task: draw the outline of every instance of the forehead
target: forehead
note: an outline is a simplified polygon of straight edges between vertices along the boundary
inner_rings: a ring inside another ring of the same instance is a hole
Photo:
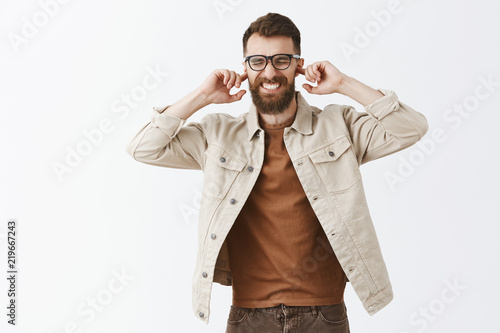
[[[291,37],[285,36],[277,36],[265,37],[259,34],[255,33],[249,37],[247,44],[247,48],[246,55],[253,55],[257,54],[264,55],[272,55],[280,53],[294,54],[294,47],[293,42]]]

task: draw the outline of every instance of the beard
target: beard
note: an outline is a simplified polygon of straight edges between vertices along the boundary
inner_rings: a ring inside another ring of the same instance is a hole
[[[264,78],[256,78],[252,85],[249,80],[249,89],[251,93],[252,100],[257,109],[264,114],[280,114],[289,106],[295,96],[295,76],[289,85],[287,77],[279,76],[271,80]],[[278,94],[273,94],[263,93],[260,89],[261,83],[278,83],[286,89]]]

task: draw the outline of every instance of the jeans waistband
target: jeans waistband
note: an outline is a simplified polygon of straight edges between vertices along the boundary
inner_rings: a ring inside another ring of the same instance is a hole
[[[247,312],[251,315],[256,312],[276,313],[285,310],[290,313],[307,313],[311,312],[315,315],[319,309],[327,307],[340,306],[344,305],[344,301],[339,302],[338,304],[334,304],[315,306],[291,306],[283,304],[283,303],[272,307],[250,308],[239,307],[232,305],[230,305],[234,308],[239,309]]]

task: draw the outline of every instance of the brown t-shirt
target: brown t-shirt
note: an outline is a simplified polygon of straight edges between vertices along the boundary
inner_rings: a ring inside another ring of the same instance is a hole
[[[346,282],[346,277],[306,196],[287,152],[283,138],[284,129],[293,123],[295,115],[282,124],[274,125],[266,124],[259,115],[259,122],[265,133],[265,156],[263,166],[255,185],[227,237],[230,265],[232,273],[233,305],[250,308],[275,306],[280,304],[302,306],[338,304],[342,301]]]

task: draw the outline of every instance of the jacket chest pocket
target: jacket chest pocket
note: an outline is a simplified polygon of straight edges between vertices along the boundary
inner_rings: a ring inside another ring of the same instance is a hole
[[[247,164],[237,158],[232,154],[218,146],[210,145],[205,152],[206,156],[206,160],[204,170],[204,177],[203,194],[209,197],[213,197],[222,199],[227,193],[232,185],[238,174],[243,170],[246,165]]]
[[[329,192],[336,192],[346,190],[352,186],[361,179],[361,174],[350,142],[347,136],[342,136],[325,145],[319,149],[317,149],[307,154]]]

